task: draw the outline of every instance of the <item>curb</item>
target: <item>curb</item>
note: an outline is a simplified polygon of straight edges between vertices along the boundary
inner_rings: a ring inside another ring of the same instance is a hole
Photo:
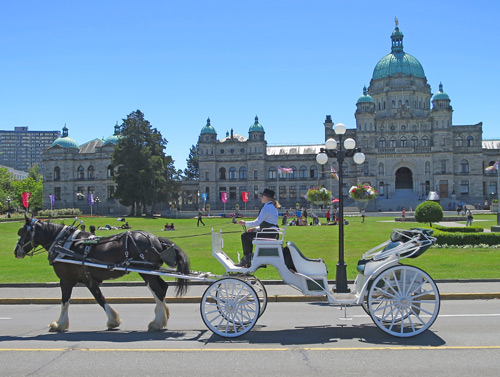
[[[0,305],[47,305],[60,304],[62,299],[58,298],[0,298]],[[440,294],[441,300],[479,300],[500,299],[500,292],[495,293],[452,293]],[[326,296],[309,296],[287,295],[277,296],[268,297],[267,302],[327,302]],[[156,303],[152,297],[111,297],[105,300],[111,304],[133,304]],[[190,297],[166,297],[166,303],[201,303],[201,297],[195,296]],[[71,298],[71,304],[96,304],[95,298]]]

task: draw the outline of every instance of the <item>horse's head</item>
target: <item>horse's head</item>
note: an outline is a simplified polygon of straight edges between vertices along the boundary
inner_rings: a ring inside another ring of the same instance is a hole
[[[25,224],[18,230],[19,239],[16,244],[15,251],[15,256],[20,259],[24,258],[30,251],[34,249],[37,245],[35,241],[35,227],[38,220],[35,218],[28,218],[25,213]]]

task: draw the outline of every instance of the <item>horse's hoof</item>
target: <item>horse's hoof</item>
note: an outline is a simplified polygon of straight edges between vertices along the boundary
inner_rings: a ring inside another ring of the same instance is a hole
[[[163,330],[165,326],[158,325],[157,323],[153,322],[151,322],[148,326],[148,332],[158,332],[163,331]]]
[[[49,332],[64,332],[68,331],[68,327],[63,328],[59,326],[60,325],[56,322],[54,322],[49,325]]]
[[[112,322],[108,322],[107,325],[108,330],[111,330],[120,326],[121,322],[121,319],[120,321]]]

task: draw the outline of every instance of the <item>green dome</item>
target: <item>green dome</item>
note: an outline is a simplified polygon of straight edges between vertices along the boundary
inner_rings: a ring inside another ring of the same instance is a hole
[[[68,130],[66,126],[64,126],[62,136],[58,138],[52,143],[51,147],[59,146],[65,148],[72,148],[79,149],[79,147],[75,140],[69,137],[68,134]]]
[[[254,124],[251,125],[249,129],[249,132],[264,132],[264,130],[263,126],[259,123],[258,118],[256,115]]]
[[[443,91],[443,86],[440,82],[439,89],[438,93],[435,94],[433,98],[433,102],[435,100],[450,100],[450,99],[447,93]]]
[[[121,137],[121,135],[119,135],[119,128],[120,128],[117,123],[114,128],[115,128],[114,134],[110,136],[104,140],[104,145],[114,144],[115,146],[118,142],[118,141]]]
[[[391,53],[379,60],[373,72],[372,79],[375,80],[397,75],[398,74],[410,75],[422,78],[425,78],[425,74],[422,66],[418,60],[411,55],[404,52],[403,49],[403,34],[397,26],[391,36],[392,44]]]
[[[367,95],[367,90],[366,86],[364,86],[363,91],[363,95],[358,98],[357,103],[373,103],[373,101],[372,97],[368,94]]]
[[[210,122],[210,118],[207,119],[207,124],[202,128],[201,133],[202,134],[216,134],[216,133],[215,129],[211,126]]]

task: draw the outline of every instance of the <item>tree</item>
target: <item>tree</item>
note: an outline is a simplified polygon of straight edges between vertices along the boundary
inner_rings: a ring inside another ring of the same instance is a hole
[[[191,180],[199,180],[199,146],[197,142],[196,147],[194,144],[190,149],[189,156],[187,160],[186,158],[187,163],[187,167],[184,171],[184,175],[186,179]]]
[[[428,222],[432,228],[432,222],[440,222],[443,218],[443,210],[440,204],[436,202],[430,201],[426,201],[417,206],[415,213],[415,218],[417,222],[425,223]]]
[[[118,141],[112,155],[112,165],[118,168],[113,178],[117,184],[115,195],[123,205],[132,206],[132,215],[140,216],[145,211],[148,204],[154,209],[155,202],[163,201],[162,192],[173,183],[168,180],[166,171],[173,162],[170,156],[165,155],[164,150],[168,142],[162,136],[160,132],[147,121],[141,111],[137,110],[128,115],[120,127],[120,133],[121,137]]]

